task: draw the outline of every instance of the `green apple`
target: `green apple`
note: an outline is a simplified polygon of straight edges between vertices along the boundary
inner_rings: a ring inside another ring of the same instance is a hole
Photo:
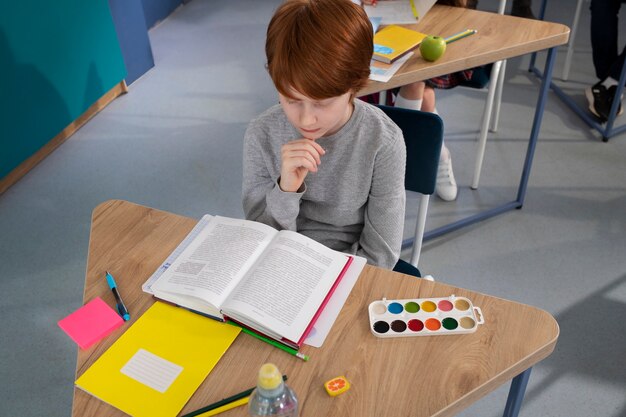
[[[425,60],[433,62],[440,58],[444,53],[446,49],[446,41],[440,36],[429,35],[423,39],[420,45],[420,52],[422,56]]]

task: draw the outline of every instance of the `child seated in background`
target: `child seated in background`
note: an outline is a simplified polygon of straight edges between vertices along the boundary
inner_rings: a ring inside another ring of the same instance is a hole
[[[492,66],[485,66],[477,68],[466,70],[433,78],[428,80],[412,83],[401,87],[398,91],[394,91],[395,96],[394,105],[398,107],[429,112],[438,113],[436,106],[435,88],[442,89],[448,89],[465,84],[472,84],[476,78],[488,77]],[[436,195],[444,201],[452,201],[456,199],[458,190],[452,167],[451,154],[444,141],[442,146],[436,186]],[[514,0],[511,14],[519,17],[534,18],[530,6],[531,0]],[[437,4],[458,7],[464,7],[475,9],[478,2],[477,0],[437,0]],[[363,4],[371,5],[375,4],[377,0],[362,0]]]
[[[472,70],[467,70],[430,80],[417,82],[402,86],[395,94],[394,106],[410,109],[431,112],[438,114],[435,104],[435,95],[434,88],[451,88],[459,85],[462,81],[471,79],[472,75]],[[456,199],[458,191],[452,168],[451,155],[447,147],[442,143],[439,166],[435,191],[438,197],[445,201],[452,201]],[[467,0],[438,0],[437,4],[460,7],[467,7]],[[362,4],[374,5],[376,0],[363,0]]]
[[[372,26],[363,9],[348,0],[294,0],[285,2],[277,9],[268,26],[266,44],[267,68],[278,92],[279,104],[268,109],[250,123],[244,138],[243,187],[243,206],[246,218],[304,234],[333,249],[365,257],[370,264],[390,269],[394,267],[399,258],[403,231],[405,207],[404,177],[406,161],[406,151],[402,132],[381,110],[360,100],[355,100],[355,94],[367,83],[373,47]]]

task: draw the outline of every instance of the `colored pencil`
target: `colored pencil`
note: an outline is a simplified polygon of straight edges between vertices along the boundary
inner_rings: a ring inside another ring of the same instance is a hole
[[[304,354],[293,348],[284,345],[276,341],[269,338],[265,337],[242,326],[232,321],[228,320],[227,323],[235,326],[240,328],[243,332],[252,336],[271,345],[291,354],[305,361],[309,361],[309,356]]]
[[[256,387],[253,387],[246,390],[227,398],[221,400],[209,405],[189,413],[180,417],[194,417],[199,415],[226,405],[234,402],[251,395],[253,391]],[[287,381],[287,376],[283,374],[283,381]]]
[[[468,29],[467,30],[460,32],[449,37],[444,39],[445,40],[447,44],[451,43],[466,37],[474,34],[478,32],[476,31],[478,30]]]
[[[245,397],[235,401],[209,411],[198,416],[201,417],[208,417],[216,415],[229,410],[236,407],[247,404],[250,397]]]
[[[419,20],[419,13],[418,13],[415,5],[414,0],[410,0],[410,4],[412,11],[413,15],[417,21],[418,18]]]

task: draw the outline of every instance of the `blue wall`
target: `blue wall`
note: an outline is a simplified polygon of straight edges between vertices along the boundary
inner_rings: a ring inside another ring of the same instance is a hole
[[[152,28],[155,24],[164,19],[182,3],[185,3],[191,0],[142,0],[147,28]]]
[[[127,71],[126,82],[129,85],[154,66],[154,62],[147,27],[142,0],[109,0],[109,4],[112,16],[118,37],[121,50]]]
[[[59,133],[105,93],[125,78],[126,72],[107,0],[34,0],[24,1],[3,2],[0,11],[0,178],[5,176]]]

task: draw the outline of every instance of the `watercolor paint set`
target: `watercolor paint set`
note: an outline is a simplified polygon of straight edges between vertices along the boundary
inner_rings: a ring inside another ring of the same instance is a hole
[[[472,333],[476,331],[479,325],[484,324],[484,317],[479,307],[474,306],[468,298],[453,295],[448,297],[390,300],[385,298],[372,302],[369,306],[370,329],[375,336],[383,338],[394,337],[449,335]]]

